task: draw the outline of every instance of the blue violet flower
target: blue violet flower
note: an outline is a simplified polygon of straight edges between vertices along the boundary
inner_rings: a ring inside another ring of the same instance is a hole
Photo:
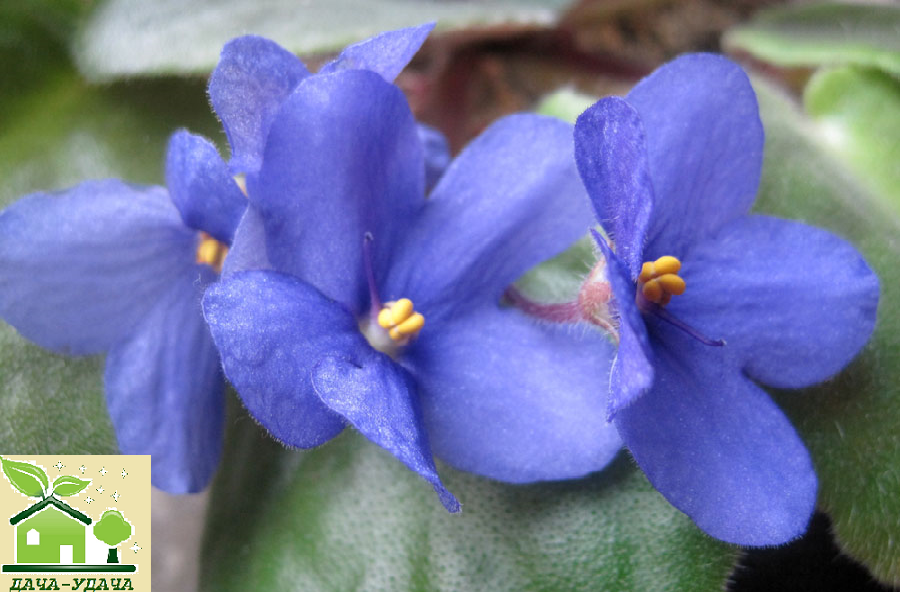
[[[593,279],[606,275],[613,297],[608,304],[617,323],[618,352],[609,379],[609,414],[621,437],[654,486],[707,533],[725,541],[747,545],[771,545],[785,542],[804,533],[816,502],[817,482],[810,456],[788,419],[758,384],[779,388],[804,388],[830,378],[846,366],[868,340],[875,324],[879,290],[878,279],[854,247],[832,233],[796,222],[748,213],[755,199],[761,171],[764,136],[754,92],[745,73],[731,61],[713,54],[682,56],[641,81],[625,98],[604,98],[579,117],[575,131],[576,161],[596,214],[610,240],[595,235],[605,257]]]
[[[305,78],[279,106],[258,156],[259,168],[245,177],[250,206],[236,235],[233,251],[246,254],[204,296],[203,309],[227,375],[253,417],[283,444],[305,448],[321,445],[351,425],[431,483],[448,511],[458,511],[459,504],[440,482],[432,454],[458,468],[512,483],[578,477],[604,467],[622,445],[614,429],[606,425],[606,402],[594,385],[608,376],[614,348],[602,332],[540,322],[501,302],[505,289],[530,268],[568,248],[593,220],[575,165],[571,124],[535,115],[510,116],[494,124],[449,165],[426,200],[423,145],[407,103],[400,90],[370,71],[343,71]],[[596,362],[596,350],[609,352],[606,364]]]
[[[242,266],[261,257],[252,251],[226,254],[248,202],[232,175],[259,167],[263,139],[280,105],[303,79],[312,76],[297,57],[261,37],[242,37],[227,44],[210,83],[210,96],[230,141],[233,158],[228,166],[209,141],[181,130],[170,139],[166,165],[167,187],[136,187],[115,179],[85,182],[63,192],[28,195],[0,213],[0,316],[28,339],[60,354],[83,355],[107,352],[104,380],[108,408],[122,453],[152,455],[152,484],[171,493],[197,492],[208,485],[220,458],[224,417],[223,379],[220,361],[199,306],[204,289],[217,278],[223,266]],[[391,80],[404,68],[434,25],[428,25],[384,33],[349,47],[320,71],[326,73],[366,68]],[[434,160],[432,175],[437,177],[446,147],[430,132],[427,139]]]
[[[73,355],[107,353],[104,381],[108,408],[121,452],[128,454],[152,454],[152,484],[173,494],[202,490],[216,469],[222,444],[224,382],[217,353],[199,308],[203,290],[216,279],[246,201],[212,145],[203,139],[181,131],[171,138],[167,163],[168,187],[135,187],[114,179],[84,182],[63,192],[29,194],[0,213],[0,316],[31,341],[58,353]]]

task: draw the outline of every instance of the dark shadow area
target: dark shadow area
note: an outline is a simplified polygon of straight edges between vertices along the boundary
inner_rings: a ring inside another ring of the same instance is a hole
[[[739,561],[728,588],[729,592],[893,592],[896,588],[883,586],[876,582],[865,568],[840,552],[834,541],[830,531],[831,526],[830,519],[824,513],[816,513],[805,536],[787,546],[771,549],[755,549],[746,551]]]

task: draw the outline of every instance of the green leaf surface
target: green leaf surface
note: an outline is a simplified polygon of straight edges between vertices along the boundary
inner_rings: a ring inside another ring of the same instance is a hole
[[[31,191],[62,189],[89,178],[118,177],[137,183],[157,183],[161,181],[167,135],[182,125],[201,132],[219,134],[219,126],[208,108],[202,80],[170,81],[95,88],[88,87],[72,73],[57,74],[43,86],[0,103],[0,179],[0,208]],[[27,342],[10,326],[0,323],[0,450],[22,454],[112,454],[119,451],[104,402],[101,358],[74,358],[55,355]]]
[[[581,481],[522,486],[505,485],[440,466],[442,477],[464,506],[460,515],[449,515],[426,483],[383,450],[351,430],[315,451],[289,451],[272,441],[242,412],[230,425],[222,468],[214,485],[207,522],[201,578],[205,590],[297,590],[336,591],[489,590],[493,592],[545,590],[722,591],[737,550],[703,535],[687,517],[672,508],[652,487],[624,454],[605,471]]]
[[[191,3],[180,0],[112,0],[99,7],[82,32],[74,50],[80,70],[91,79],[108,79],[127,75],[208,72],[216,65],[222,45],[231,38],[249,33],[265,36],[298,53],[331,52],[380,32],[435,21],[440,29],[503,24],[548,24],[555,21],[557,11],[568,4],[568,0],[366,0],[309,0],[299,3],[294,0],[195,0]]]
[[[844,160],[859,180],[896,212],[900,213],[900,79],[877,70],[849,66],[819,71],[811,78],[804,92],[804,104],[807,112],[814,120],[823,144]]]
[[[47,475],[41,468],[31,463],[0,458],[0,463],[2,463],[2,470],[12,485],[22,493],[30,497],[42,497],[47,490],[49,484]]]
[[[89,486],[92,480],[82,480],[76,477],[64,475],[59,477],[53,482],[52,493],[58,496],[68,497],[76,494],[82,491]]]
[[[900,306],[900,216],[877,197],[823,147],[817,129],[788,98],[759,79],[754,81],[766,130],[766,152],[757,210],[824,226],[855,243],[880,277],[881,289],[877,326],[871,342],[850,366],[836,378],[816,388],[776,393],[776,398],[794,422],[812,454],[820,485],[819,505],[832,516],[835,536],[843,550],[866,565],[879,580],[900,585],[900,547],[896,544],[900,526],[900,441],[897,428],[900,423]],[[822,277],[823,289],[827,289],[827,277]]]
[[[591,235],[586,235],[561,254],[541,264],[530,270],[516,282],[515,286],[530,300],[541,303],[560,303],[577,301],[580,288],[597,260],[594,250],[594,243]]]
[[[802,66],[811,67],[852,64],[876,67],[900,76],[900,5],[893,3],[852,3],[828,2],[824,3],[782,5],[760,12],[748,23],[728,31],[723,38],[723,45],[730,51],[745,51],[761,59],[780,66]]]

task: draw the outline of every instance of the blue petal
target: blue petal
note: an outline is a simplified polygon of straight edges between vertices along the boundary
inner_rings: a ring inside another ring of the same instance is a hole
[[[436,23],[427,24],[381,33],[371,38],[346,47],[337,58],[320,69],[319,73],[324,74],[343,70],[356,69],[372,71],[380,75],[388,82],[392,82],[405,67],[419,49]]]
[[[230,166],[231,172],[251,172],[259,169],[266,138],[275,115],[283,102],[309,72],[297,57],[270,40],[255,36],[244,36],[228,42],[223,48],[219,63],[211,75],[209,86],[209,95],[214,109],[222,121],[232,152]]]
[[[426,324],[417,341],[410,345],[404,357],[419,384],[425,424],[436,456],[458,468],[510,483],[576,478],[605,467],[622,445],[613,427],[605,422],[605,383],[613,355],[613,345],[599,332],[589,326],[541,324],[516,310],[487,306],[445,322]]]
[[[669,307],[673,314],[713,338],[723,338],[748,374],[765,384],[782,388],[799,388],[820,382],[842,370],[867,342],[874,328],[879,294],[878,278],[852,245],[827,231],[795,222],[763,216],[746,216],[722,229],[719,236],[699,244],[685,259],[682,273],[687,285],[685,295],[673,299]]]
[[[219,155],[214,145],[206,139],[181,130],[173,134],[169,142],[166,163],[166,181],[173,202],[180,212],[185,224],[192,228],[206,232],[220,241],[231,245],[234,232],[247,205],[247,201]]]
[[[746,545],[772,545],[786,542],[803,534],[815,507],[817,482],[808,452],[785,416],[763,391],[740,373],[728,347],[707,347],[674,327],[658,326],[659,342],[655,344],[655,381],[652,389],[617,414],[615,423],[624,441],[651,482],[672,504],[690,516],[703,531],[724,541]]]
[[[262,218],[256,208],[252,206],[247,206],[234,234],[234,239],[223,264],[222,275],[226,276],[239,271],[264,270],[272,270],[271,264],[266,253],[265,228]]]
[[[618,350],[609,377],[608,419],[612,419],[616,413],[642,395],[653,383],[654,372],[651,360],[651,350],[647,330],[641,314],[635,303],[635,286],[624,263],[610,250],[605,240],[594,231],[595,239],[607,263],[606,271],[608,280],[612,288],[618,320],[619,342]]]
[[[452,160],[449,145],[444,135],[435,128],[419,123],[416,128],[424,150],[425,172],[425,192],[429,194],[440,179]]]
[[[209,482],[218,464],[221,453],[224,421],[224,382],[217,352],[201,313],[200,302],[204,287],[216,277],[209,266],[196,265],[193,271],[178,279],[167,293],[161,296],[129,338],[113,347],[107,357],[105,380],[108,407],[122,454],[152,454],[152,485],[171,493],[192,493],[202,490]]]
[[[325,297],[313,287],[295,278],[269,271],[250,271],[232,274],[210,287],[203,299],[203,312],[220,353],[226,376],[236,389],[250,412],[275,438],[289,445],[306,448],[324,443],[339,433],[345,425],[343,419],[325,406],[316,394],[311,383],[311,371],[320,360],[331,355],[346,356],[352,359],[369,348],[359,330],[355,318],[343,307]]]
[[[37,193],[24,198],[0,212],[0,316],[26,337],[44,347],[61,353],[84,354],[101,352],[131,333],[160,295],[194,265],[197,233],[186,228],[164,189],[131,187],[116,180],[86,182],[58,194]]]
[[[652,260],[664,255],[682,257],[690,245],[711,235],[729,221],[746,213],[754,201],[761,170],[764,135],[755,95],[746,75],[740,67],[723,57],[710,54],[689,54],[663,66],[639,83],[627,96],[627,100],[639,113],[644,125],[654,196],[654,202],[644,260]]]
[[[459,512],[459,502],[441,483],[432,456],[427,436],[422,426],[421,414],[416,399],[415,385],[408,373],[385,356],[370,349],[363,357],[352,359],[342,356],[327,356],[317,364],[312,374],[313,385],[318,395],[329,408],[343,416],[368,438],[390,452],[409,468],[431,483],[445,507],[451,512]]]
[[[395,245],[408,228],[414,212],[424,201],[424,170],[422,148],[411,112],[400,90],[368,71],[348,71],[306,79],[285,103],[274,124],[267,143],[264,164],[258,175],[248,176],[249,196],[265,221],[269,259],[276,269],[308,281],[329,297],[347,305],[359,313],[369,296],[363,262],[363,242],[366,231],[373,233],[373,266],[376,279],[384,278]]]
[[[615,96],[598,101],[578,117],[575,127],[575,152],[580,174],[589,194],[598,220],[614,242],[617,256],[625,263],[632,280],[636,280],[642,265],[642,254],[653,203],[653,187],[650,179],[643,125],[637,112],[625,101]]]
[[[587,196],[578,176],[573,156],[572,125],[555,119],[536,115],[513,115],[496,122],[466,148],[449,167],[427,202],[419,218],[410,222],[407,240],[394,265],[383,298],[409,297],[427,315],[449,315],[476,302],[498,302],[505,289],[529,269],[563,251],[579,238],[593,223]]]

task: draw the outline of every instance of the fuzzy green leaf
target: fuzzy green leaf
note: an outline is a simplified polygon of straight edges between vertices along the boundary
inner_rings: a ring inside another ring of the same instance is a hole
[[[58,496],[66,497],[74,495],[84,490],[91,482],[91,480],[82,480],[76,477],[63,475],[59,477],[53,482],[52,493]]]
[[[723,39],[723,45],[730,51],[743,51],[776,65],[812,67],[851,64],[875,67],[900,76],[900,5],[888,3],[876,4],[828,2],[808,4],[790,4],[759,12],[751,22],[728,31]]]
[[[844,161],[861,182],[900,214],[900,80],[881,71],[850,66],[820,71],[809,82],[804,93],[804,103],[806,110],[814,120],[824,144]]]
[[[442,508],[430,487],[389,454],[352,431],[314,451],[288,451],[268,438],[245,414],[232,421],[221,470],[211,495],[201,579],[206,590],[289,589],[326,591],[511,590],[722,591],[737,550],[703,535],[688,518],[671,507],[624,455],[606,470],[586,480],[523,486],[505,485],[440,466],[442,478],[463,504],[462,514],[452,515]]]
[[[49,483],[46,473],[39,467],[31,463],[0,458],[0,463],[2,463],[2,470],[13,486],[22,493],[30,497],[42,497],[47,491]]]
[[[196,0],[188,5],[178,0],[112,0],[99,7],[75,46],[76,59],[83,73],[94,80],[139,74],[193,73],[210,71],[216,64],[221,48],[229,39],[251,32],[274,40],[291,51],[302,53],[331,52],[380,32],[435,21],[441,29],[464,27],[468,25],[527,24],[549,24],[555,20],[557,10],[567,5],[569,0],[499,0],[422,2],[406,0],[306,0],[299,4],[294,0],[264,0],[253,2],[241,0]]]
[[[879,276],[882,289],[874,338],[850,366],[830,382],[804,392],[788,391],[778,393],[776,398],[791,418],[811,452],[820,483],[819,505],[832,516],[834,533],[843,550],[866,565],[878,579],[900,585],[900,548],[896,545],[900,522],[900,439],[896,428],[900,423],[900,281],[900,241],[900,217],[822,147],[820,134],[794,103],[761,80],[754,81],[766,131],[766,153],[757,209],[830,229],[855,243]]]

